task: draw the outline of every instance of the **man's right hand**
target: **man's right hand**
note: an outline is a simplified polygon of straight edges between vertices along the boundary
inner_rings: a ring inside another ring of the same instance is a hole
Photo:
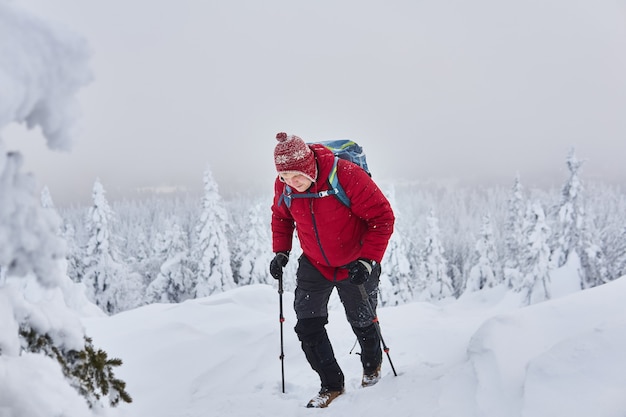
[[[289,257],[289,252],[277,252],[275,256],[270,263],[270,268],[269,266],[270,273],[274,279],[281,279],[283,274],[283,269],[286,265],[288,261]]]

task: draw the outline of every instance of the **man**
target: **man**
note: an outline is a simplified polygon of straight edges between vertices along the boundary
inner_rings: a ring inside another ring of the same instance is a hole
[[[277,174],[271,221],[274,258],[270,264],[270,274],[277,279],[281,279],[283,268],[287,263],[292,246],[293,234],[296,230],[304,254],[299,258],[294,306],[297,318],[295,330],[307,360],[320,377],[322,390],[306,406],[322,408],[344,392],[344,375],[336,360],[325,326],[328,322],[328,302],[332,291],[335,287],[344,306],[347,319],[360,342],[363,371],[362,387],[375,384],[380,378],[382,358],[381,342],[374,322],[380,272],[380,264],[393,230],[395,218],[389,202],[367,173],[361,167],[342,159],[337,160],[337,177],[350,202],[350,208],[334,196],[319,193],[330,189],[329,177],[334,165],[335,157],[332,151],[319,144],[308,145],[297,136],[278,133],[274,155]],[[363,285],[372,308],[362,296],[360,285]]]

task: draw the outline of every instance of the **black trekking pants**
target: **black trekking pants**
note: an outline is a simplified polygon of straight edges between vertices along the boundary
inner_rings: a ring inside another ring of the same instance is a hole
[[[336,360],[325,326],[328,322],[328,302],[333,289],[336,288],[345,310],[346,316],[361,346],[361,359],[365,373],[372,373],[382,362],[382,353],[379,336],[373,323],[377,301],[380,266],[376,265],[369,279],[364,285],[374,314],[362,296],[359,287],[346,280],[332,282],[326,279],[310,262],[305,256],[300,256],[297,274],[297,284],[295,292],[294,308],[298,319],[295,329],[306,357],[311,366],[320,376],[322,388],[341,390],[344,385],[344,376]]]

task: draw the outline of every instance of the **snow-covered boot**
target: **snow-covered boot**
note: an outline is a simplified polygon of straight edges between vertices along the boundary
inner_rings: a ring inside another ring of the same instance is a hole
[[[368,372],[364,372],[361,385],[363,386],[361,387],[369,387],[376,384],[380,379],[381,377],[381,365],[379,365],[374,371],[370,373]]]
[[[336,391],[330,390],[326,388],[322,388],[318,394],[313,398],[309,401],[306,407],[309,408],[324,408],[328,406],[332,401],[340,395],[344,393],[344,390]]]

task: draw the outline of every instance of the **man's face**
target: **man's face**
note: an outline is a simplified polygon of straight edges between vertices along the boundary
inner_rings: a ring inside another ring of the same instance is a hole
[[[281,180],[291,187],[299,192],[303,192],[307,190],[311,186],[312,182],[310,179],[303,175],[298,173],[290,173],[281,173],[280,176]]]

